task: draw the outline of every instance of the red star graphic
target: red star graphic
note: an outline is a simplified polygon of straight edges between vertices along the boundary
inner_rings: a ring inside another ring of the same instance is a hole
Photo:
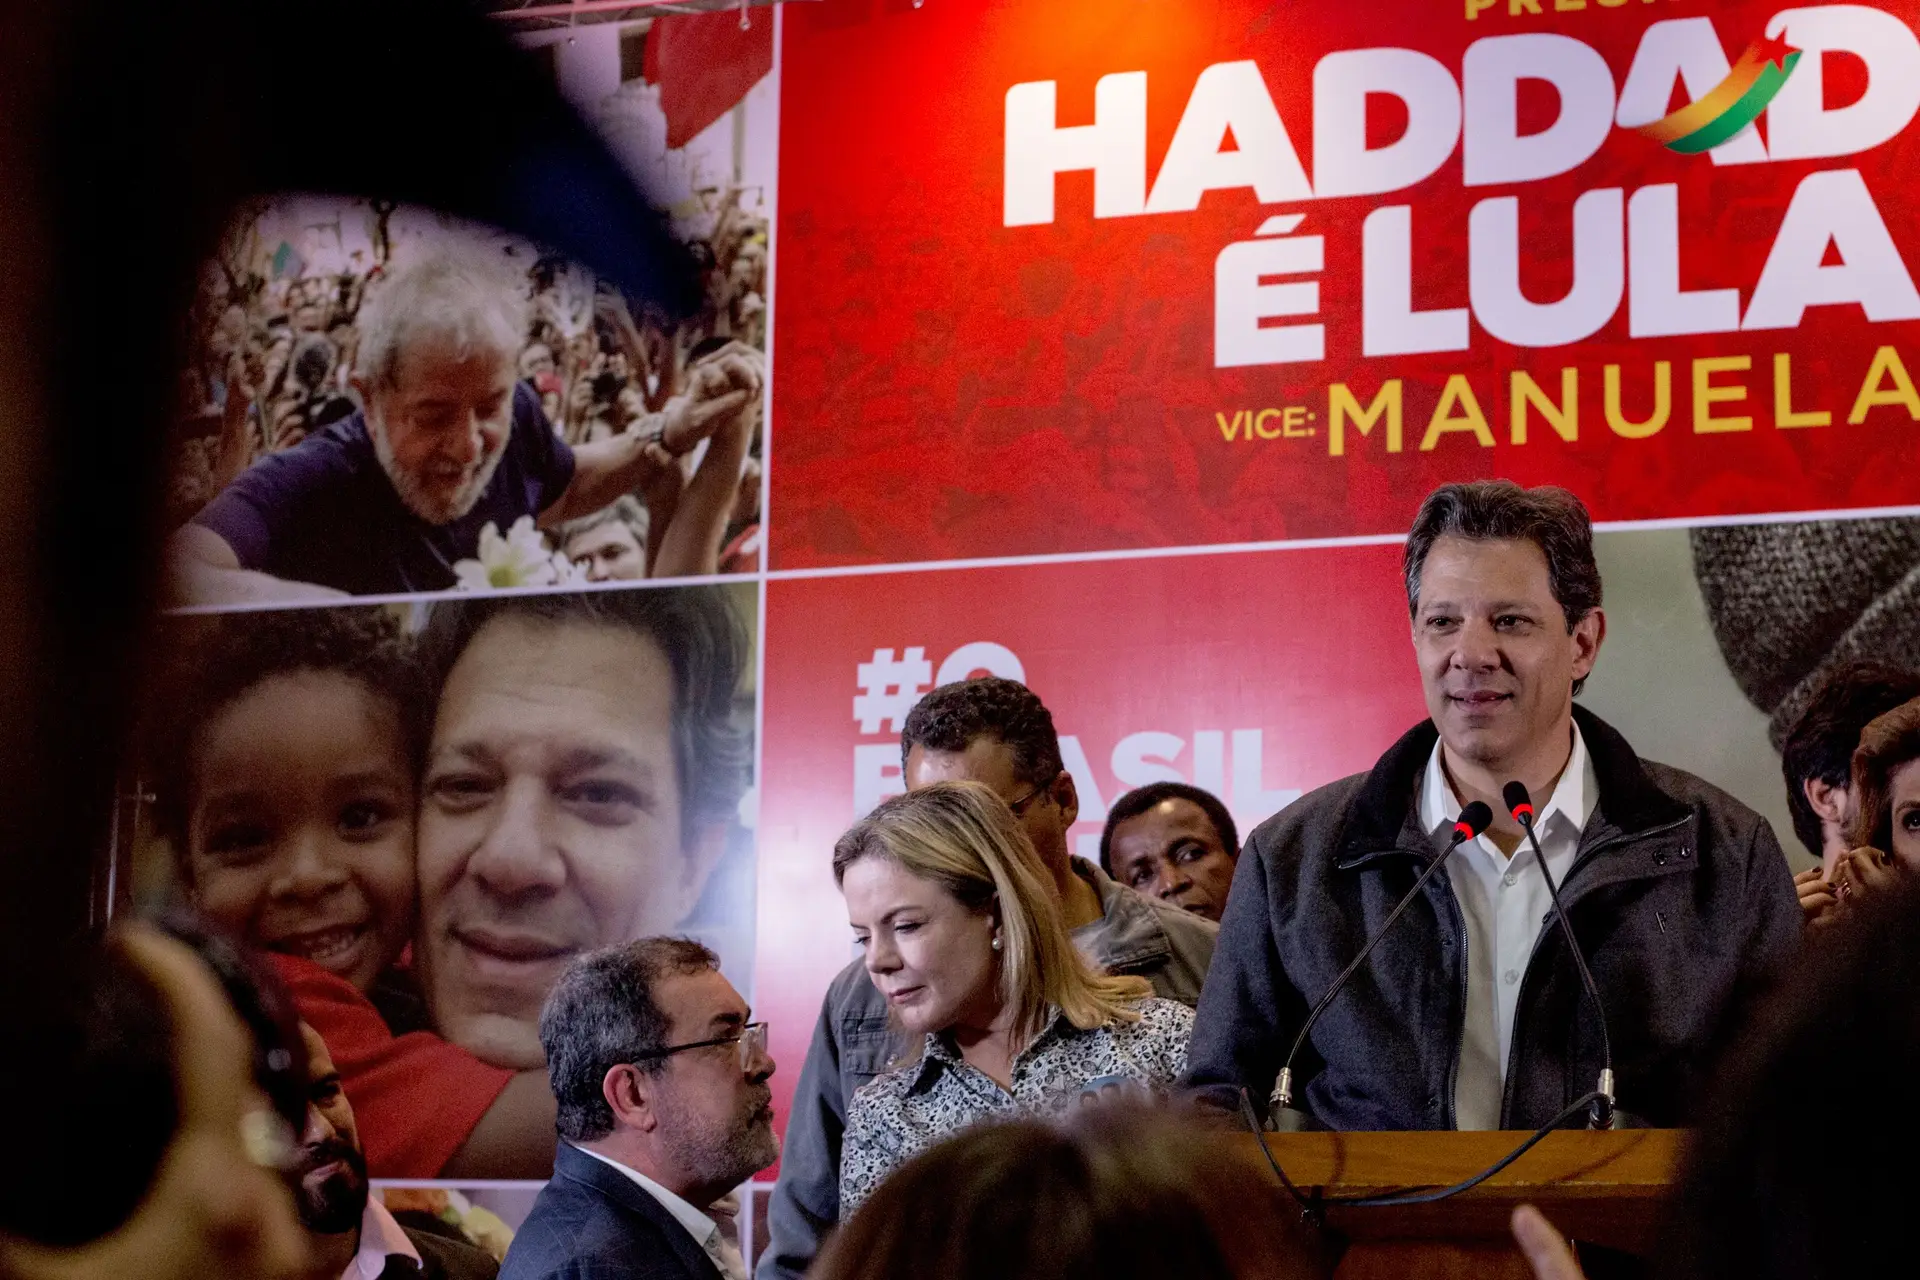
[[[1761,56],[1763,64],[1778,64],[1784,73],[1787,56],[1801,52],[1801,50],[1787,43],[1783,37],[1768,37],[1755,42],[1753,48]]]

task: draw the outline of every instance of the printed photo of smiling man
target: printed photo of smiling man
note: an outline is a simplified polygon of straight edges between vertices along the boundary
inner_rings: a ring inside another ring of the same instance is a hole
[[[751,973],[754,900],[750,805],[753,709],[750,588],[709,585],[179,618],[166,631],[172,663],[149,713],[141,778],[129,791],[154,801],[135,833],[134,876],[142,898],[182,897],[274,962],[330,1052],[357,1112],[369,1119],[368,1166],[377,1178],[539,1178],[552,1169],[555,1119],[537,1027],[542,1001],[568,962],[587,951],[673,931],[710,944],[738,984]]]

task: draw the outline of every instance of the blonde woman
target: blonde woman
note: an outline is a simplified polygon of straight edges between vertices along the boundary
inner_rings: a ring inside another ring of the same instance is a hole
[[[946,1136],[986,1119],[1050,1113],[1073,1104],[1089,1090],[1133,1083],[1151,1090],[1170,1086],[1184,1070],[1193,1016],[1186,1006],[1154,997],[1145,979],[1099,975],[1075,951],[1037,854],[1004,801],[981,783],[938,783],[889,800],[842,836],[835,848],[834,870],[870,975],[900,1029],[924,1039],[917,1060],[867,1083],[851,1099],[840,1167],[841,1213],[847,1217],[895,1167]]]

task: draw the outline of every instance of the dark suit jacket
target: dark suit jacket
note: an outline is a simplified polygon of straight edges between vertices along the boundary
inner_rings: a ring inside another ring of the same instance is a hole
[[[483,1250],[438,1234],[402,1227],[406,1235],[421,1255],[425,1270],[419,1272],[390,1258],[388,1270],[383,1273],[382,1280],[388,1275],[399,1277],[421,1277],[425,1280],[496,1280],[499,1268],[493,1258]]]
[[[554,1175],[539,1194],[531,1212],[515,1236],[500,1273],[500,1280],[721,1280],[721,1273],[687,1230],[660,1203],[625,1175],[563,1141],[556,1155]]]

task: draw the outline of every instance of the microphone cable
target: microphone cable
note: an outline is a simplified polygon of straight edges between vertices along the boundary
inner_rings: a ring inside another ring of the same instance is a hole
[[[1503,800],[1527,837],[1552,900],[1553,909],[1570,950],[1583,987],[1595,1010],[1602,1042],[1603,1070],[1593,1098],[1593,1107],[1589,1117],[1590,1127],[1597,1130],[1612,1129],[1615,1118],[1615,1075],[1606,1012],[1596,984],[1575,934],[1556,882],[1546,862],[1534,825],[1534,812],[1529,793],[1523,783],[1513,780],[1503,787]]]
[[[1463,809],[1446,846],[1422,872],[1359,953],[1337,977],[1308,1013],[1284,1061],[1269,1101],[1270,1113],[1276,1103],[1282,1111],[1292,1108],[1292,1064],[1316,1022],[1381,941],[1390,933],[1394,924],[1461,843],[1477,836],[1492,823],[1492,810],[1485,802],[1475,800]]]

